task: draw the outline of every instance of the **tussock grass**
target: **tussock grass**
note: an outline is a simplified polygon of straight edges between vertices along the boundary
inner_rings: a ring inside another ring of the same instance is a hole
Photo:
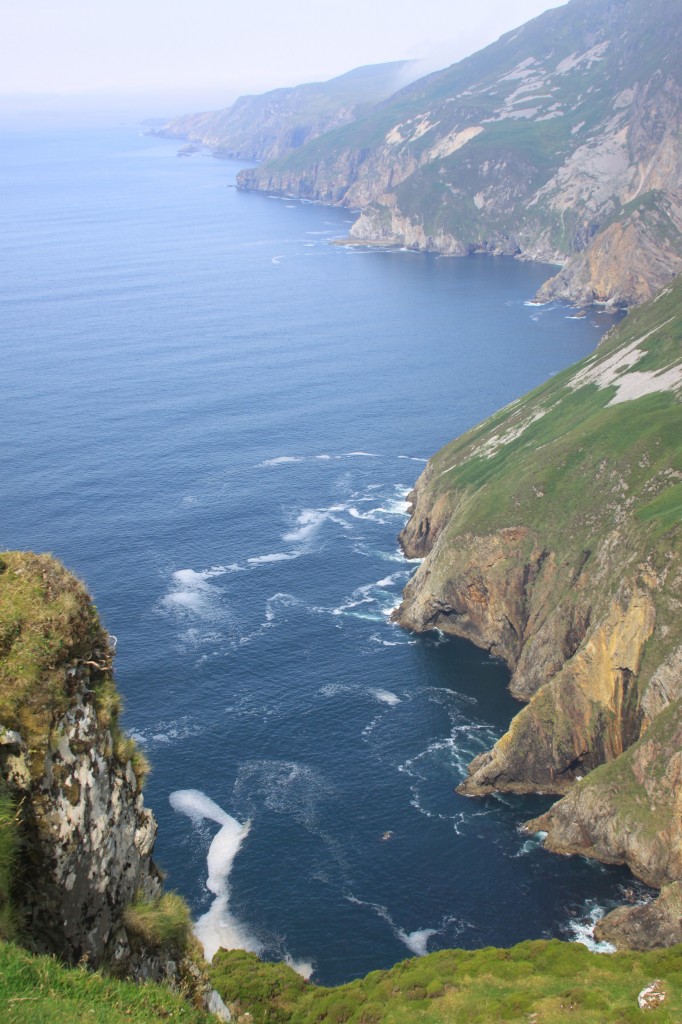
[[[174,892],[166,892],[159,899],[150,901],[138,896],[124,911],[123,922],[131,942],[143,946],[150,951],[171,950],[181,954],[186,950],[191,938],[191,919],[189,909],[183,898]]]
[[[154,1024],[171,1020],[174,1024],[215,1024],[216,1018],[196,1009],[180,995],[163,986],[151,983],[143,985],[113,980],[83,969],[68,969],[51,957],[36,957],[13,944],[0,942],[0,1019],[3,1024]]]

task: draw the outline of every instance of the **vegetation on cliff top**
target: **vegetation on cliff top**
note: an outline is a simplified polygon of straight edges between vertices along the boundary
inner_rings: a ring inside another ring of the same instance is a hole
[[[26,552],[1,552],[0,557],[0,729],[17,730],[38,765],[47,746],[53,726],[69,707],[83,671],[97,709],[99,726],[111,729],[116,756],[121,763],[131,762],[140,781],[149,769],[144,755],[117,725],[122,703],[113,679],[110,639],[100,622],[96,609],[84,585],[51,555]]]
[[[172,992],[165,986],[151,983],[145,984],[113,980],[86,968],[66,968],[52,957],[35,956],[13,944],[0,942],[0,1016],[4,1024],[74,1024],[84,1022],[95,1024],[151,1024],[155,1022],[172,1021],[176,1024],[215,1024],[215,1017],[194,1008],[181,994]]]
[[[306,984],[284,964],[262,964],[253,954],[237,951],[217,953],[211,971],[211,981],[225,1000],[241,1014],[248,1010],[253,1024],[342,1024],[397,1024],[403,1022],[489,1024],[493,1022],[557,1024],[577,1020],[582,1024],[627,1023],[641,1020],[637,994],[657,977],[663,982],[668,998],[656,1015],[660,1023],[678,1021],[682,1012],[682,947],[645,954],[617,954],[611,957],[592,953],[582,945],[552,941],[524,942],[510,949],[487,948],[475,951],[447,950],[399,963],[388,971],[375,971],[354,982],[331,989]]]
[[[580,1024],[635,1024],[643,1019],[637,995],[658,978],[666,998],[655,1014],[658,1024],[676,1024],[682,1017],[682,947],[642,954],[625,953],[606,956],[592,953],[581,945],[551,941],[525,942],[511,949],[449,950],[406,961],[334,989],[307,984],[285,964],[263,964],[255,955],[241,951],[218,952],[211,970],[212,982],[239,1021],[251,1024],[394,1024],[407,1021],[429,1024],[526,1024],[530,1021],[554,1024],[579,1020]],[[67,969],[50,957],[35,957],[10,943],[0,943],[0,1004],[6,1024],[72,1024],[73,1020],[103,1023],[173,1021],[202,1024],[216,1019],[193,1008],[179,995],[160,985],[118,982],[83,968]]]

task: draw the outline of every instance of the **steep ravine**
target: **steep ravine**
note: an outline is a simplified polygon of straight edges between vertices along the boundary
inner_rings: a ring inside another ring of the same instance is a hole
[[[474,760],[458,791],[473,797],[496,791],[554,793],[564,798],[528,828],[547,831],[546,847],[557,852],[584,854],[607,862],[627,864],[635,874],[657,888],[682,880],[682,682],[681,563],[682,429],[682,284],[678,282],[611,331],[594,356],[556,377],[442,450],[430,461],[411,496],[411,517],[400,539],[406,555],[425,559],[406,589],[395,619],[416,632],[435,628],[468,639],[504,659],[512,671],[510,690],[526,704],[494,747]],[[682,940],[680,920],[673,928],[660,926],[659,933]],[[617,939],[625,942],[632,931],[619,925]]]

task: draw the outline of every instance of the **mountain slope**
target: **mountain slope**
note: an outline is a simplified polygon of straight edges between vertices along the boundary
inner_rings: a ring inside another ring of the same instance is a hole
[[[551,10],[458,64],[412,84],[350,126],[333,130],[281,159],[240,174],[240,185],[361,208],[362,214],[350,234],[357,242],[392,241],[419,249],[460,255],[477,250],[568,264],[559,279],[546,287],[542,298],[560,297],[583,303],[597,301],[621,305],[644,301],[682,269],[682,61],[682,5],[679,0],[572,0],[566,6]],[[663,250],[665,259],[651,260],[651,251]]]
[[[682,818],[679,805],[682,764],[682,442],[682,282],[680,278],[607,335],[594,355],[558,375],[441,450],[428,464],[412,495],[412,515],[400,539],[409,557],[426,557],[406,589],[396,620],[414,630],[438,629],[467,638],[505,659],[512,671],[511,691],[526,704],[493,749],[475,759],[461,791],[472,796],[500,790],[567,794],[536,827],[549,831],[548,846],[625,864],[654,886],[682,880]]]
[[[263,94],[242,96],[230,107],[222,110],[186,115],[174,119],[153,133],[166,137],[187,139],[211,147],[216,155],[243,160],[266,160],[279,157],[332,129],[353,121],[370,106],[384,99],[394,91],[411,62],[401,61],[361,67],[328,81],[272,90]]]

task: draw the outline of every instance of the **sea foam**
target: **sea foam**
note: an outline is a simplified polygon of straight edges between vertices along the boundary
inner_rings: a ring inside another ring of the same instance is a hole
[[[228,881],[234,861],[250,828],[250,821],[242,824],[224,811],[221,807],[199,790],[190,789],[175,791],[168,796],[173,809],[188,816],[195,826],[199,826],[203,820],[207,819],[221,825],[220,829],[210,845],[207,856],[207,889],[216,896],[208,911],[195,922],[194,933],[203,946],[205,958],[210,962],[218,949],[243,949],[257,953],[262,952],[263,946],[244,924],[238,921],[229,908],[230,891]]]

